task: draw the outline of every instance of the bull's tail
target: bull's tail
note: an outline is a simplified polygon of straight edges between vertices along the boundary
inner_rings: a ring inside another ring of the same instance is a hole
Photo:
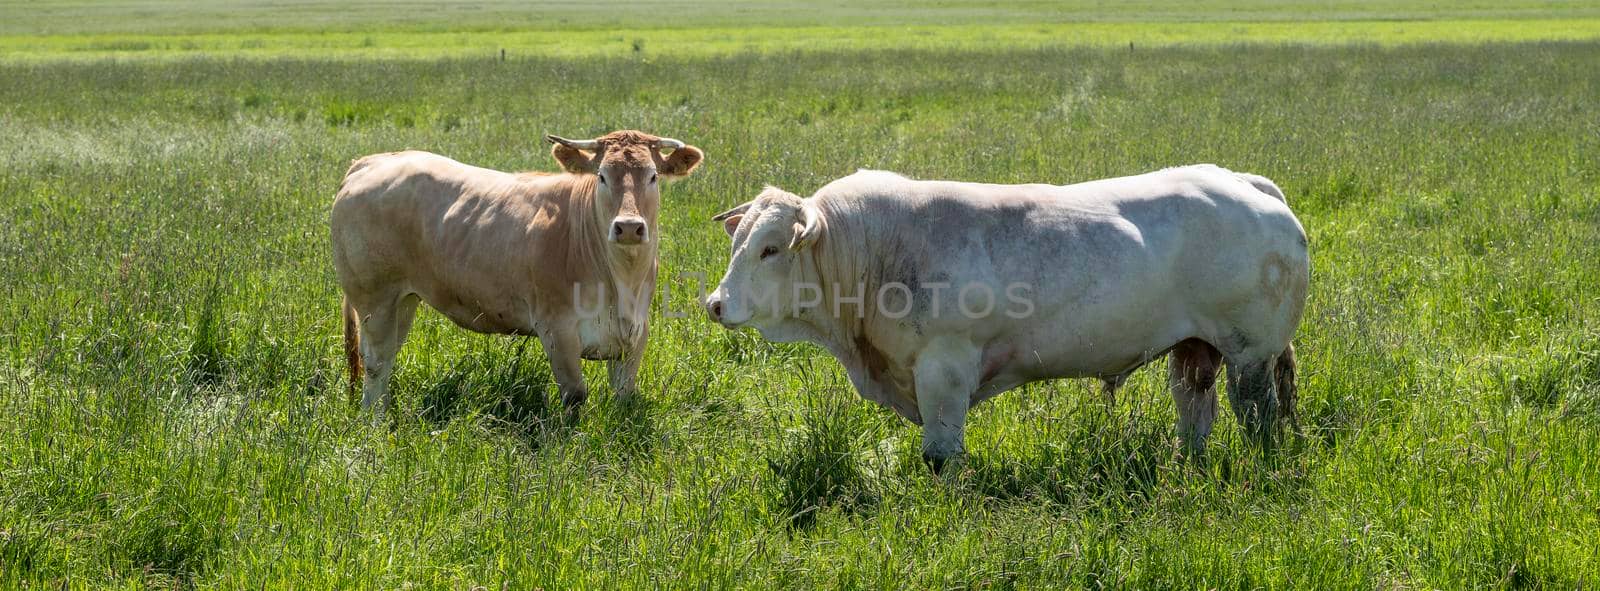
[[[1278,358],[1275,370],[1275,382],[1280,416],[1287,421],[1294,433],[1298,434],[1302,433],[1297,411],[1297,400],[1298,394],[1296,382],[1297,365],[1292,344],[1282,352]]]
[[[1287,203],[1286,197],[1280,188],[1271,180],[1259,175],[1235,172],[1234,174],[1251,185],[1258,190],[1264,193],[1274,197],[1283,202]]]
[[[359,317],[356,311],[350,304],[347,298],[342,298],[341,302],[343,322],[344,348],[349,375],[349,388],[353,391],[359,389],[361,385],[363,370],[363,363],[360,351]]]

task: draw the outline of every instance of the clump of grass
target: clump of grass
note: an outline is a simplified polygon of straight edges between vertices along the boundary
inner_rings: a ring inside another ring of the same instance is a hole
[[[187,374],[195,384],[209,384],[219,382],[228,368],[228,341],[227,328],[221,317],[223,313],[221,278],[219,274],[206,293],[186,356]]]
[[[1600,383],[1600,352],[1586,350],[1581,346],[1540,350],[1505,359],[1495,367],[1494,380],[1500,389],[1523,404],[1539,407],[1549,407],[1560,404],[1568,397]]]
[[[357,101],[331,100],[324,105],[324,122],[331,127],[348,127],[371,123],[382,119],[384,115],[384,108],[379,105]]]
[[[776,481],[774,508],[791,528],[805,529],[814,525],[821,510],[832,508],[852,513],[873,505],[879,498],[857,454],[865,448],[860,439],[865,430],[864,425],[845,405],[859,400],[843,399],[844,393],[834,393],[828,401],[814,402],[803,411],[800,426],[788,432],[780,448],[768,457],[768,465]]]

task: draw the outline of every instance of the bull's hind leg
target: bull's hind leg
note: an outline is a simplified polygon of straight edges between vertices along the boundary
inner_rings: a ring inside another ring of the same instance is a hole
[[[360,345],[364,368],[362,407],[364,411],[371,411],[375,422],[384,417],[387,411],[393,404],[393,395],[389,385],[398,353],[410,329],[419,301],[415,295],[406,294],[397,297],[386,298],[364,308],[355,308],[361,316],[360,327]]]
[[[1275,371],[1278,355],[1251,358],[1242,356],[1227,359],[1230,404],[1237,419],[1249,437],[1264,446],[1270,446],[1273,442],[1279,402],[1276,394]]]
[[[1293,433],[1297,435],[1303,435],[1297,413],[1298,390],[1296,385],[1297,365],[1295,359],[1294,350],[1292,345],[1285,349],[1277,360],[1275,376],[1277,391],[1277,398],[1279,405],[1279,415],[1288,421]]]
[[[1176,429],[1186,448],[1192,454],[1198,455],[1203,452],[1217,413],[1216,382],[1222,359],[1221,352],[1205,341],[1191,338],[1179,343],[1171,350],[1168,364],[1169,384],[1177,412],[1177,422]]]

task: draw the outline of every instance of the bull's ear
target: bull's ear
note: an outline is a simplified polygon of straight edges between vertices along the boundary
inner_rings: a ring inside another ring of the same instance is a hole
[[[798,251],[810,247],[821,237],[825,230],[826,224],[820,211],[814,204],[806,203],[801,206],[798,214],[799,220],[795,227],[796,232],[789,246],[791,250]]]
[[[665,157],[658,168],[658,173],[668,177],[681,177],[689,175],[693,170],[697,168],[704,159],[704,153],[696,147],[687,145],[673,150],[671,154]]]
[[[734,236],[744,216],[742,215],[734,215],[722,220],[725,233],[731,238]]]
[[[723,222],[725,232],[731,237],[734,235],[744,215],[749,209],[753,202],[749,202],[736,207],[716,215],[711,220]]]
[[[550,139],[553,144],[551,151],[552,156],[561,166],[564,171],[572,173],[594,173],[598,168],[599,160],[595,155]]]

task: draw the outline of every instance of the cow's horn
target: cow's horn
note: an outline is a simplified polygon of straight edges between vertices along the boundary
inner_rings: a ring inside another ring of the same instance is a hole
[[[672,149],[674,150],[683,148],[685,144],[678,140],[670,138],[658,138],[655,146],[659,149]]]
[[[546,140],[552,143],[558,143],[571,148],[582,150],[588,150],[592,151],[600,148],[600,143],[596,140],[572,140],[553,135],[546,135]]]

